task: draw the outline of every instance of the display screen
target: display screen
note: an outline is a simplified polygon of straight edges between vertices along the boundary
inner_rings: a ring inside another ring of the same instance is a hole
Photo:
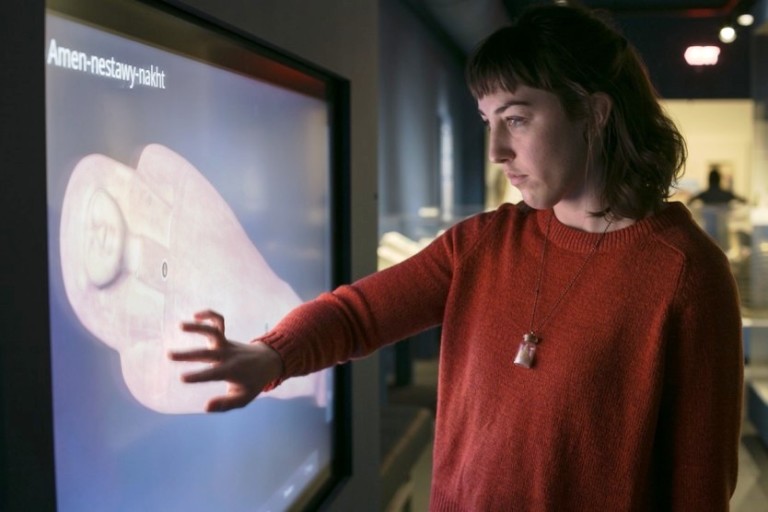
[[[227,338],[247,342],[271,328],[291,309],[336,284],[333,193],[334,153],[333,105],[326,81],[225,34],[149,4],[111,0],[115,24],[78,15],[77,1],[49,3],[46,19],[46,102],[49,275],[56,493],[58,511],[108,510],[113,511],[288,511],[331,480],[338,420],[333,370],[287,381],[243,409],[223,414],[203,413],[207,399],[226,393],[226,383],[182,384],[179,375],[202,366],[169,361],[167,351],[206,346],[206,339],[178,328],[200,310],[213,309],[225,317]]]

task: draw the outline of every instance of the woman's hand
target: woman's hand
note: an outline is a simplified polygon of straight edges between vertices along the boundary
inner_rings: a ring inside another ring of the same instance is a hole
[[[225,336],[224,317],[211,310],[194,314],[194,322],[181,324],[181,329],[186,332],[196,333],[206,336],[210,342],[208,348],[185,351],[174,351],[169,353],[169,358],[174,361],[197,362],[204,362],[212,364],[210,368],[182,375],[182,381],[189,383],[216,381],[228,381],[227,395],[213,398],[209,401],[206,408],[208,412],[218,412],[243,407],[252,401],[267,384],[280,377],[282,373],[282,360],[275,351],[263,343],[245,344],[227,340]]]

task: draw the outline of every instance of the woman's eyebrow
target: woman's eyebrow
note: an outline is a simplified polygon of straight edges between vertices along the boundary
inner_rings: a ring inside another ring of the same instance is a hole
[[[506,102],[494,110],[494,114],[500,114],[509,108],[515,106],[529,106],[532,104],[526,100],[511,100]]]
[[[495,109],[494,108],[493,114],[498,115],[502,113],[509,108],[515,106],[531,106],[531,102],[526,100],[520,100],[514,99],[516,100],[511,100],[506,102]],[[485,115],[481,110],[477,110],[481,116]]]

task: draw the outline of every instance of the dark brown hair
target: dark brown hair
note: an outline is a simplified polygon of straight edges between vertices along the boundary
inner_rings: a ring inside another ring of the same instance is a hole
[[[485,40],[470,58],[467,67],[467,82],[472,93],[477,99],[499,90],[514,91],[521,84],[551,92],[558,96],[570,119],[587,119],[589,128],[586,134],[589,146],[598,150],[603,163],[603,175],[596,178],[604,205],[614,216],[637,219],[656,211],[669,196],[672,185],[679,179],[686,156],[685,141],[672,121],[663,112],[645,67],[637,52],[615,28],[597,13],[575,6],[547,5],[528,9],[511,26],[500,29]],[[601,129],[591,107],[593,93],[603,93],[610,97],[612,104],[610,115]]]

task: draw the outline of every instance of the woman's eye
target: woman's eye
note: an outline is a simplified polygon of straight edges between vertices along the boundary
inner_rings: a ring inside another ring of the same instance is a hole
[[[518,116],[511,116],[506,118],[505,117],[505,121],[509,127],[519,127],[524,125],[525,123],[525,118]]]

